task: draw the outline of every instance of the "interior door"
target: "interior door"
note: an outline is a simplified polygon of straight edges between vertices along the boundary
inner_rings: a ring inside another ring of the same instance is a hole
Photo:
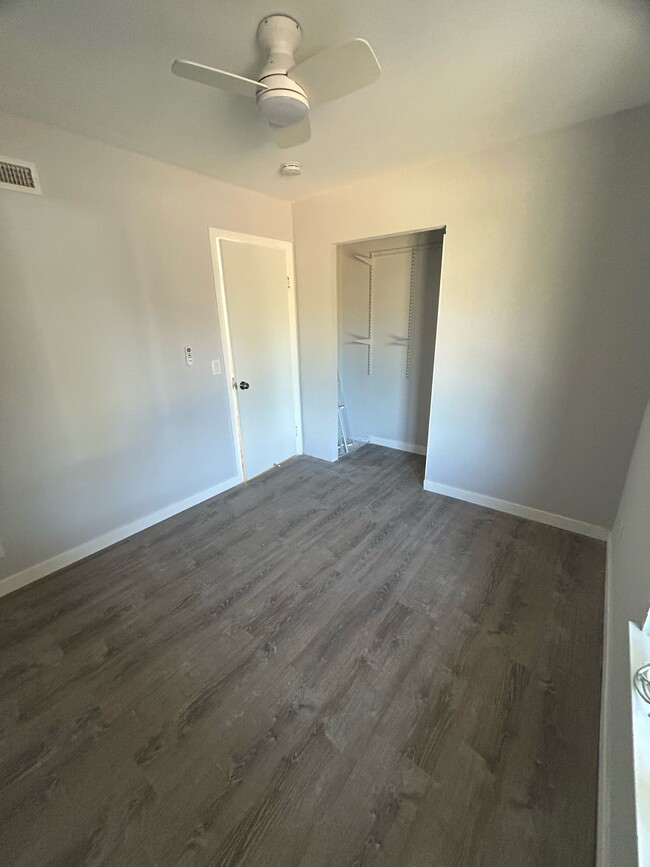
[[[225,302],[229,330],[244,476],[249,480],[297,453],[297,432],[287,258],[284,249],[243,242],[220,239],[220,246]]]

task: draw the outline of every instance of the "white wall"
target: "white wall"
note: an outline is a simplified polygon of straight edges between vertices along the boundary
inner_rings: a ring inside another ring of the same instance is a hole
[[[0,154],[36,162],[43,185],[43,197],[0,190],[0,536],[6,553],[2,569],[7,576],[236,476],[225,377],[211,376],[210,361],[221,356],[208,233],[209,226],[291,240],[291,209],[287,204],[70,133],[4,114],[0,116]],[[192,369],[184,364],[183,345],[192,344],[196,362]]]
[[[428,430],[437,319],[443,233],[421,233],[340,246],[338,251],[339,370],[353,439],[361,441],[378,439],[426,448]],[[368,328],[370,266],[354,257],[357,253],[372,259],[372,338],[370,375],[368,371],[368,348],[354,339],[365,336]],[[398,340],[408,336],[412,280],[411,338],[409,342]],[[411,250],[416,247],[413,276]],[[408,350],[409,376],[405,376]]]
[[[335,387],[336,341],[335,243],[446,225],[428,460],[428,480],[610,528],[648,392],[650,377],[647,352],[650,341],[650,248],[647,231],[650,224],[650,106],[484,152],[410,168],[349,186],[293,205],[299,299],[305,452],[330,460],[336,457]]]
[[[650,602],[650,404],[648,404],[635,447],[608,550],[606,625],[602,721],[600,822],[602,836],[598,862],[604,867],[636,867],[635,825],[631,725],[628,620],[643,625]]]

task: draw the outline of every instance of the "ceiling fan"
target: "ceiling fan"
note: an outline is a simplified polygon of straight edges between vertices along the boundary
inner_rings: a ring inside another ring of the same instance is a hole
[[[280,148],[287,148],[309,141],[311,134],[308,114],[310,108],[339,98],[376,81],[382,71],[373,50],[367,41],[358,39],[325,50],[295,65],[294,54],[301,40],[302,32],[299,23],[289,16],[277,14],[266,17],[259,24],[257,35],[260,45],[268,51],[268,58],[257,81],[239,75],[186,60],[174,60],[172,72],[181,77],[219,88],[227,92],[255,99],[259,115],[268,123],[272,136]]]

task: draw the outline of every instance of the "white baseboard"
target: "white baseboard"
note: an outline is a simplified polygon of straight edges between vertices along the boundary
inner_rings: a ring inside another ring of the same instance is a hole
[[[216,496],[241,483],[241,477],[237,476],[183,500],[172,504],[146,516],[109,532],[39,563],[33,565],[0,580],[0,597],[12,592],[104,549],[162,521]]]
[[[607,528],[515,503],[430,481],[425,479],[424,484],[425,490],[486,507],[520,517],[604,541],[608,539],[610,530]]]
[[[369,443],[401,451],[422,455],[426,455],[426,446],[421,446],[400,441],[371,436],[368,439]]]
[[[612,580],[612,544],[611,537],[607,544],[604,603],[604,634],[601,701],[599,754],[598,795],[596,841],[596,867],[610,867],[610,790],[609,755],[608,751],[609,741],[609,679],[612,625],[610,621]]]

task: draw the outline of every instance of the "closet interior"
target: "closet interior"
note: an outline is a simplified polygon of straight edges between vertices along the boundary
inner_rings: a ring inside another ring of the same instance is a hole
[[[426,454],[435,349],[444,229],[341,244],[338,248],[338,388],[339,456],[368,442],[418,454]]]

